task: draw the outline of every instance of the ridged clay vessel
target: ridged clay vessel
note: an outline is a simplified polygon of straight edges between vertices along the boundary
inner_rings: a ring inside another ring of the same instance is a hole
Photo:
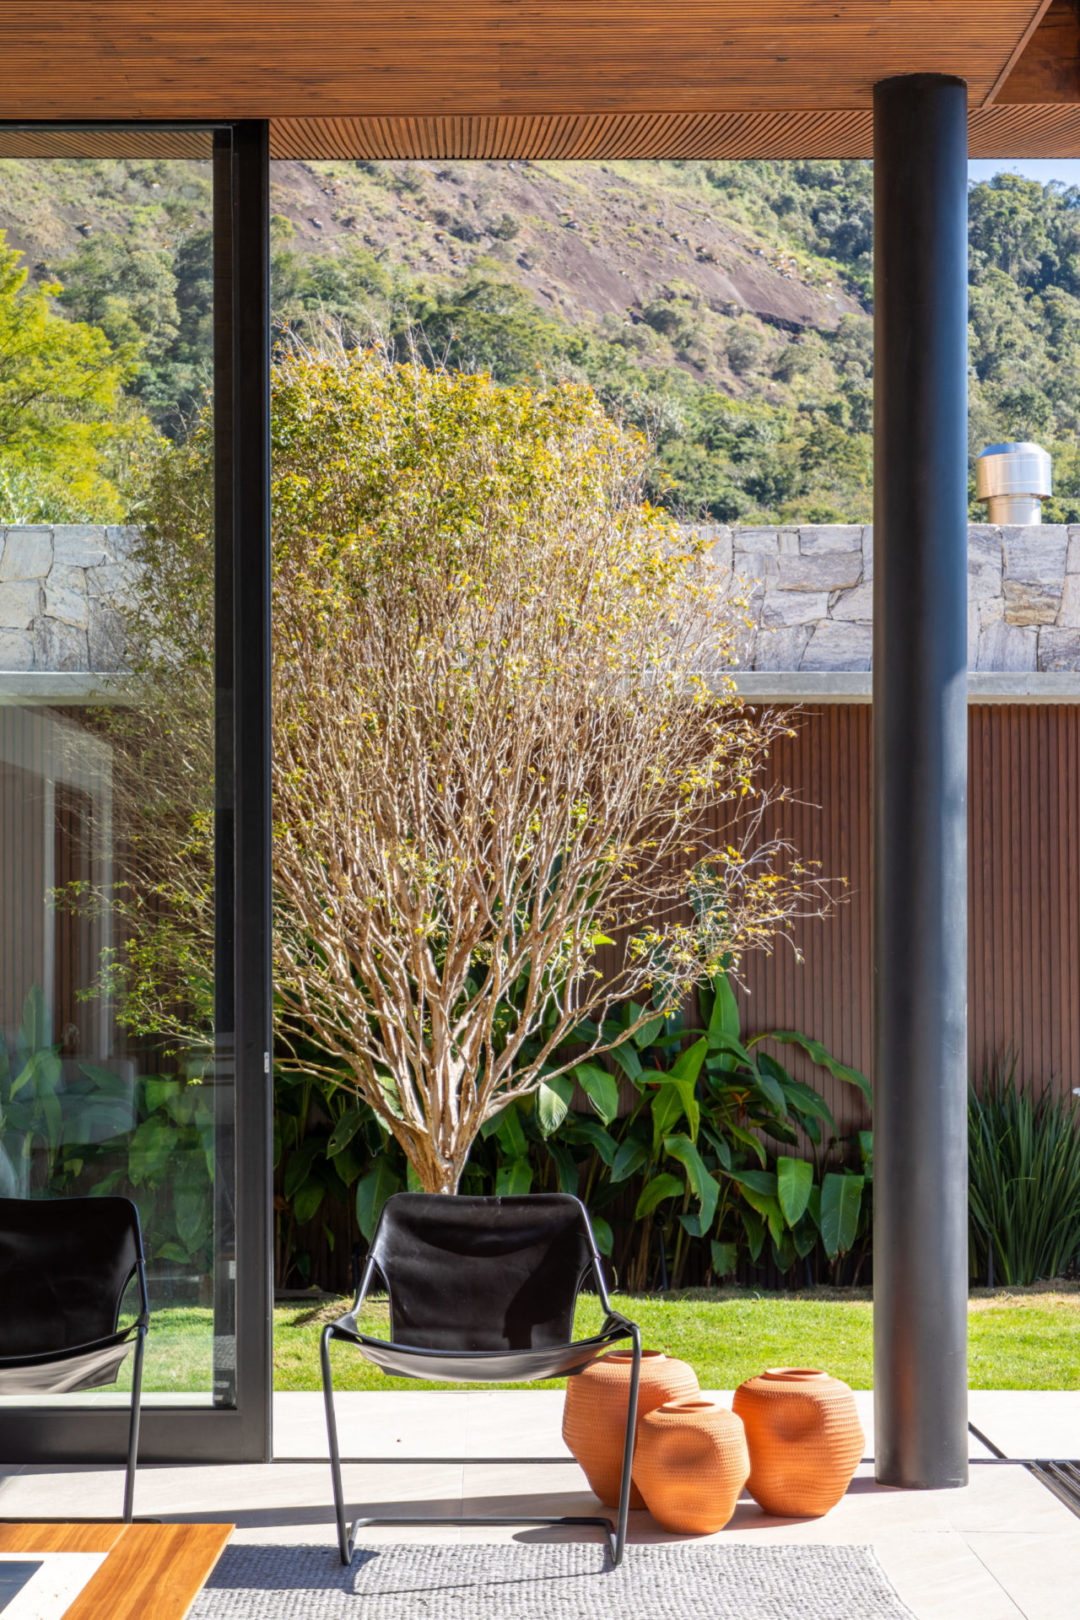
[[[850,1386],[816,1368],[774,1368],[744,1382],[734,1395],[733,1410],[744,1422],[750,1461],[748,1490],[766,1513],[781,1517],[822,1517],[841,1499],[863,1454],[865,1440]]]
[[[642,1418],[633,1471],[649,1512],[661,1527],[675,1533],[698,1535],[712,1534],[728,1523],[751,1470],[743,1423],[731,1410],[702,1398],[688,1398],[663,1404]]]
[[[632,1356],[631,1352],[609,1352],[567,1381],[562,1430],[564,1440],[585,1473],[591,1488],[603,1504],[616,1507],[619,1498]],[[698,1379],[688,1364],[658,1351],[642,1351],[635,1436],[635,1453],[640,1440],[643,1415],[672,1400],[699,1394]],[[635,1482],[631,1488],[630,1507],[641,1509],[645,1502]]]

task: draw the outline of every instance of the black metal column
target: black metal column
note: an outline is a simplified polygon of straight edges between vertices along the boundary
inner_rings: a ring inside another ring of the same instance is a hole
[[[270,656],[269,484],[270,480],[269,136],[267,123],[250,120],[219,131],[215,139],[215,261],[216,637],[218,768],[216,791],[217,936],[216,1011],[221,1097],[215,1215],[219,1237],[215,1308],[215,1402],[239,1410],[239,1453],[248,1460],[269,1457],[271,1444],[273,1224],[272,1220]]]
[[[880,82],[874,92],[875,141],[874,876],[875,1140],[874,1307],[876,1474],[881,1483],[911,1488],[956,1487],[967,1483],[966,779],[967,333],[967,120],[965,83],[943,76],[917,75]]]

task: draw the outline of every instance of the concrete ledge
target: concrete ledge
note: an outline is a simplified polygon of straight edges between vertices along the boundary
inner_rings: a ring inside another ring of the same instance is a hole
[[[122,675],[87,671],[40,671],[20,672],[0,671],[0,706],[87,706],[103,704],[119,704],[132,701],[130,680]]]
[[[872,675],[868,672],[747,672],[738,672],[735,677],[738,694],[749,702],[788,704],[871,703]],[[1080,703],[1080,672],[1020,672],[976,671],[968,674],[968,703],[1036,704],[1057,703]]]
[[[130,680],[121,674],[72,671],[0,672],[0,706],[88,706],[106,703],[117,704],[134,701]],[[749,702],[786,704],[871,703],[872,677],[869,672],[788,671],[772,672],[746,671],[734,674],[738,694]],[[979,672],[968,673],[968,695],[970,703],[1010,703],[1019,704],[1080,703],[1080,672]]]

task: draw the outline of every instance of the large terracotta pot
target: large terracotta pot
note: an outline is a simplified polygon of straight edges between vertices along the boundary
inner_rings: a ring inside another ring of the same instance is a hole
[[[608,1506],[617,1506],[620,1490],[632,1354],[628,1352],[610,1352],[590,1364],[581,1374],[568,1378],[562,1430],[564,1440],[583,1469],[594,1493]],[[700,1393],[697,1377],[687,1364],[657,1351],[642,1352],[638,1397],[635,1450],[640,1441],[642,1416],[668,1401]],[[641,1509],[645,1504],[637,1486],[632,1484],[630,1506]]]
[[[744,1422],[750,1460],[749,1491],[765,1512],[782,1517],[821,1517],[841,1499],[863,1454],[864,1436],[849,1386],[818,1369],[770,1369],[743,1383],[734,1395],[733,1410]]]
[[[664,1529],[678,1533],[699,1535],[715,1533],[729,1521],[751,1470],[743,1423],[732,1411],[703,1398],[689,1398],[666,1403],[643,1417],[634,1460],[634,1474],[650,1514]]]

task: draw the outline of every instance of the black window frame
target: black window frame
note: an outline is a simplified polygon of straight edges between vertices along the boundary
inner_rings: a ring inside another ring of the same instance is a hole
[[[267,121],[0,121],[0,133],[40,137],[45,133],[197,131],[212,137],[213,182],[215,515],[216,995],[220,1081],[234,1075],[234,1105],[223,1124],[214,1207],[226,1241],[216,1269],[215,1330],[235,1329],[235,1377],[230,1380],[227,1355],[215,1377],[213,1406],[144,1404],[139,1457],[142,1462],[228,1462],[269,1460],[272,1450],[273,1333],[270,604],[270,452],[269,125]],[[126,1456],[127,1409],[24,1405],[0,1408],[0,1462],[21,1464],[119,1462]],[[63,155],[75,156],[69,139]]]

